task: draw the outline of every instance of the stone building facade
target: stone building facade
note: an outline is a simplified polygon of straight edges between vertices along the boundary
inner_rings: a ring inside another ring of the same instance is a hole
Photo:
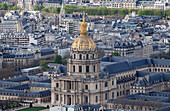
[[[113,75],[112,77],[107,76],[103,76],[101,73],[100,60],[99,56],[97,52],[96,46],[93,40],[89,37],[88,38],[87,28],[87,24],[83,18],[83,22],[81,24],[81,29],[80,36],[73,42],[70,55],[70,59],[68,60],[67,67],[67,75],[63,76],[57,76],[59,77],[53,79],[51,83],[52,87],[51,91],[51,95],[52,101],[51,99],[51,104],[56,105],[61,105],[59,104],[68,105],[79,104],[83,105],[94,104],[100,104],[110,99],[116,95],[116,79]]]
[[[70,57],[67,63],[67,72],[52,78],[51,83],[51,105],[74,105],[78,104],[83,105],[91,105],[104,104],[109,100],[115,98],[121,97],[126,95],[130,95],[132,91],[131,90],[132,85],[139,79],[138,72],[147,71],[151,73],[158,72],[165,72],[170,70],[170,60],[152,59],[148,59],[150,58],[145,59],[128,57],[120,57],[112,56],[101,58],[96,47],[96,45],[92,39],[88,36],[87,29],[87,24],[84,18],[82,24],[81,22],[81,26],[80,37],[76,38],[71,47]],[[166,79],[158,81],[159,76],[155,76],[157,77],[152,77],[152,86],[159,82],[163,83],[165,81],[170,81]],[[166,78],[170,78],[168,73],[162,76]],[[147,73],[141,76],[148,76],[149,74]],[[159,91],[163,90],[163,88],[160,88]]]

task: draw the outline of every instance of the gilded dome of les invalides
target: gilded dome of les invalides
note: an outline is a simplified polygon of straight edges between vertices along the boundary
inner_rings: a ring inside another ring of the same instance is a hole
[[[83,18],[83,22],[81,23],[81,27],[80,36],[77,38],[76,39],[73,43],[72,46],[72,51],[86,52],[91,51],[95,51],[96,49],[96,45],[92,39],[88,36],[87,27],[87,23],[85,21],[85,16],[84,18],[85,14],[84,13]]]

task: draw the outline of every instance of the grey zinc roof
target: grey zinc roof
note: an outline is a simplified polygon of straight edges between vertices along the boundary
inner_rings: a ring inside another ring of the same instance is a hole
[[[15,82],[17,82],[30,81],[28,80],[32,81],[36,81],[47,80],[48,78],[48,76],[42,76],[38,77],[40,76],[31,75],[27,75],[27,76],[18,77],[5,80],[2,81]]]
[[[170,66],[170,60],[168,59],[151,59],[153,60],[153,64],[156,64],[159,65],[157,64],[162,65],[166,65]]]
[[[108,65],[107,64],[103,70],[108,73],[110,74],[114,74],[128,71],[133,70],[135,69],[126,61],[125,62],[121,62],[113,64]]]
[[[131,62],[141,60],[141,58],[129,57],[124,57],[116,56],[112,56],[111,59],[110,63],[111,62],[122,62],[126,61]],[[103,57],[105,58],[101,58],[102,63],[103,62],[107,62],[105,61],[109,62],[109,57]]]
[[[23,95],[29,97],[43,97],[49,95],[50,96],[51,95],[51,91],[49,90],[42,91],[36,92],[30,91],[18,90],[4,89],[0,89],[0,95],[9,95],[22,96]]]
[[[44,83],[38,82],[35,82],[27,84],[30,86],[28,87],[38,87],[51,88],[51,83]]]
[[[4,81],[0,81],[0,87],[12,87],[20,85],[18,82],[12,82]]]
[[[26,76],[21,76],[23,77],[18,77],[5,80],[3,81],[16,82],[28,81],[30,79]]]
[[[137,71],[136,74],[138,78],[137,81],[136,81],[133,83],[131,84],[134,85],[137,83],[141,86],[146,86],[151,85],[155,83],[158,83],[164,81],[169,81],[170,79],[170,73],[166,72],[155,72],[141,71]],[[146,76],[147,74],[149,77],[149,78],[147,81]],[[139,79],[139,77],[142,77],[144,79]]]

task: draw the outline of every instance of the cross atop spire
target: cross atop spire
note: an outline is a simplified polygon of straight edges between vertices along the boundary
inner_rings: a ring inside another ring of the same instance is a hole
[[[62,0],[62,9],[64,9],[64,0]]]
[[[81,28],[80,35],[83,36],[87,36],[88,35],[87,28],[87,23],[85,21],[85,12],[83,10],[83,22],[81,24]]]
[[[83,10],[83,21],[85,24],[85,12]]]

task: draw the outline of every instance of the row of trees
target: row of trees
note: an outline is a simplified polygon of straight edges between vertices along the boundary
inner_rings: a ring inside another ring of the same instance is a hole
[[[12,6],[14,5],[10,5],[5,3],[0,3],[0,10],[17,10],[22,9],[16,5]]]
[[[146,9],[142,10],[136,9],[129,9],[115,8],[99,7],[84,7],[83,5],[83,7],[71,5],[65,5],[65,7],[64,7],[67,14],[70,14],[74,12],[81,12],[85,11],[89,15],[125,15],[132,12],[132,11],[136,11],[139,15],[143,15],[160,16],[170,16],[170,10],[166,10],[164,11],[161,9]],[[46,8],[43,6],[36,6],[38,5],[34,6],[34,10],[39,10],[43,12],[49,12],[59,14],[60,12],[60,7],[54,7],[56,8],[52,7]]]
[[[60,7],[50,7],[46,8],[43,6],[39,5],[35,5],[33,9],[37,11],[48,12],[59,14],[60,12]]]
[[[54,58],[54,63],[66,65],[67,64],[67,60],[69,57],[69,55],[64,56],[63,59],[60,55],[56,55],[55,60]],[[44,67],[45,69],[48,68],[48,64],[47,66],[48,62],[44,61],[41,61],[40,64],[40,66]]]

